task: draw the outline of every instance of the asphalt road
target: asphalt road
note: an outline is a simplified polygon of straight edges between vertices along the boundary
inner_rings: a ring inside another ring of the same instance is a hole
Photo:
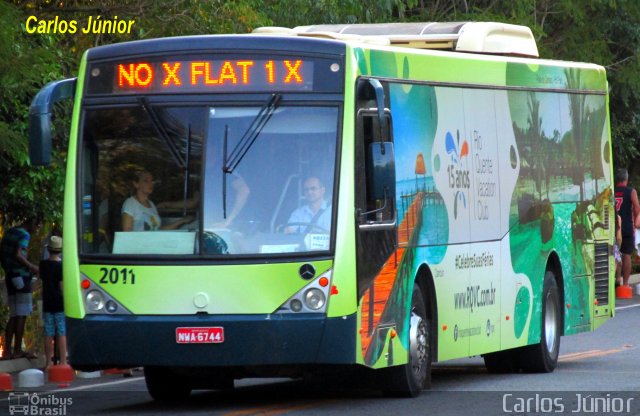
[[[518,374],[496,375],[487,373],[480,357],[452,361],[435,365],[433,371],[433,388],[414,399],[396,399],[384,397],[375,389],[355,388],[347,382],[309,384],[299,380],[277,379],[253,379],[237,381],[234,391],[195,391],[188,402],[168,405],[153,402],[146,392],[142,372],[135,372],[133,378],[124,378],[120,375],[111,375],[92,380],[75,380],[71,387],[63,388],[49,384],[37,393],[24,391],[19,399],[16,391],[10,398],[6,392],[0,396],[0,414],[10,414],[10,405],[29,403],[31,414],[100,415],[210,414],[233,416],[268,415],[399,415],[523,414],[569,413],[578,414],[640,414],[640,298],[617,302],[616,316],[596,331],[562,338],[558,369],[553,374]]]

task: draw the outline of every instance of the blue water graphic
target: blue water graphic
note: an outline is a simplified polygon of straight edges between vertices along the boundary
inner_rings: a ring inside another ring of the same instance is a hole
[[[400,225],[409,207],[413,201],[417,190],[426,191],[428,194],[423,203],[422,216],[422,225],[418,233],[417,245],[423,247],[417,253],[415,260],[421,263],[426,262],[430,264],[436,264],[441,262],[444,256],[449,239],[449,220],[445,203],[436,191],[432,176],[424,178],[420,177],[416,180],[405,180],[397,182],[397,196],[398,224]]]

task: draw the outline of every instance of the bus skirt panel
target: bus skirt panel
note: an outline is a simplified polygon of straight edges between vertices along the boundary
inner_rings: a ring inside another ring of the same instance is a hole
[[[319,314],[279,314],[275,315],[234,315],[220,316],[204,315],[182,316],[120,316],[88,315],[83,319],[66,318],[70,364],[77,368],[99,368],[153,366],[203,367],[308,364],[355,364],[355,348],[356,320],[354,315],[337,318],[328,318]]]

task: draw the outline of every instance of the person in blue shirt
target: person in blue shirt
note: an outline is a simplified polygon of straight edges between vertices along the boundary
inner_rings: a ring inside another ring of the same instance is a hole
[[[285,233],[314,233],[323,232],[328,233],[331,225],[331,207],[324,197],[326,190],[320,179],[314,176],[310,176],[303,182],[303,191],[306,204],[294,210],[290,216],[287,225],[285,229]]]

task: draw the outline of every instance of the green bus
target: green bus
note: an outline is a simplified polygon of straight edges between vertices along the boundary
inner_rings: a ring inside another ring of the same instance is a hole
[[[148,390],[158,401],[184,397],[197,388],[231,388],[236,378],[270,376],[296,377],[335,369],[371,372],[385,393],[412,397],[431,385],[431,363],[482,354],[489,372],[551,372],[557,366],[561,336],[594,330],[614,315],[613,272],[614,212],[607,82],[604,67],[590,64],[541,60],[529,28],[491,22],[305,26],[294,28],[259,28],[253,34],[180,37],[127,42],[89,49],[82,58],[78,78],[50,83],[37,95],[31,107],[30,152],[32,164],[47,164],[50,158],[52,106],[63,98],[75,99],[69,146],[64,209],[64,293],[71,365],[80,370],[143,366]]]

